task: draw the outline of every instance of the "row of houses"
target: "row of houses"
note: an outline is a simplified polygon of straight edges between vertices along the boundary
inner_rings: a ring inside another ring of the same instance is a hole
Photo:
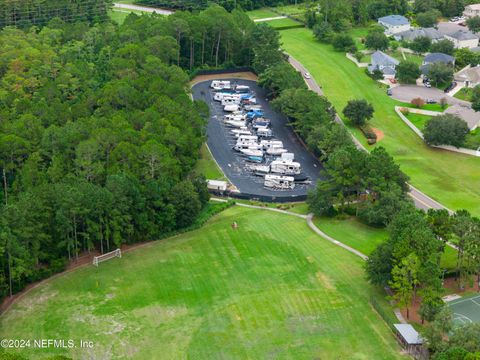
[[[479,36],[466,29],[459,26],[453,28],[413,28],[406,17],[399,15],[390,15],[378,19],[378,23],[385,28],[385,34],[388,36],[392,36],[397,40],[412,41],[419,37],[429,37],[433,43],[444,39],[451,41],[454,45],[455,48],[461,48],[478,49],[480,52],[479,43]]]

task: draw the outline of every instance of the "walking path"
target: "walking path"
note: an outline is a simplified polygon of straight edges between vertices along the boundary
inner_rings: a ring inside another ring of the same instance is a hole
[[[452,211],[441,204],[420,191],[413,186],[408,183],[410,190],[409,195],[413,200],[416,207],[423,210],[427,210],[431,208],[436,209],[445,209],[449,211],[449,213],[453,213]],[[309,89],[315,92],[319,95],[324,96],[323,92],[317,82],[312,78],[305,80]],[[298,61],[291,56],[287,54],[289,56],[288,59],[290,63],[294,68],[302,73],[308,72],[306,68]],[[358,139],[352,134],[351,135],[353,140],[358,149],[368,151]],[[345,126],[341,118],[337,114],[335,120],[338,123]]]

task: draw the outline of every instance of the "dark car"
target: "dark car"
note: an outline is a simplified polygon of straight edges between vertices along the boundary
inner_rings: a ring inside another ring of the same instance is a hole
[[[389,87],[387,90],[387,94],[388,96],[392,96],[392,91]]]
[[[447,93],[453,89],[457,84],[455,81],[451,83],[444,91],[446,93]]]
[[[428,104],[436,104],[437,102],[437,101],[433,99],[429,99],[425,102]]]

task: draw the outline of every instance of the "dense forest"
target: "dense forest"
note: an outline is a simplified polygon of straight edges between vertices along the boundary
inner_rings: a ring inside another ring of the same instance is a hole
[[[72,22],[81,21],[89,23],[103,21],[107,18],[107,12],[111,5],[112,0],[84,0],[80,1],[66,0],[0,0],[0,28],[7,26],[15,26],[23,28],[28,27],[31,25],[42,26],[46,25],[51,19],[55,17],[67,22]]]
[[[238,7],[239,7],[245,10],[251,10],[264,7],[285,5],[298,3],[302,3],[304,0],[226,0],[138,0],[137,3],[152,6],[162,7],[185,10],[199,10],[207,8],[211,3],[215,3],[230,11]]]
[[[105,252],[121,245],[154,239],[190,225],[194,222],[208,198],[204,179],[192,172],[204,139],[208,107],[203,103],[192,102],[188,94],[188,75],[182,67],[188,70],[199,67],[255,65],[259,70],[268,66],[269,58],[281,58],[278,47],[271,50],[269,41],[276,32],[266,25],[255,27],[245,14],[237,11],[230,13],[217,5],[197,14],[179,12],[171,17],[130,15],[121,27],[109,22],[96,23],[82,22],[69,23],[55,17],[43,28],[33,27],[25,30],[9,27],[0,32],[0,166],[1,170],[0,217],[0,297],[19,291],[28,283],[48,276],[64,268],[66,262],[83,252],[95,250]],[[264,36],[251,49],[251,36]]]

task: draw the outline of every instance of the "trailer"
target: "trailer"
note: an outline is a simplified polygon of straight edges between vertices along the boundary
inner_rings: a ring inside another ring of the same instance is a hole
[[[231,89],[231,85],[230,81],[226,80],[213,80],[210,85],[211,88],[216,89]]]
[[[235,105],[239,105],[241,101],[240,100],[239,98],[227,96],[224,96],[221,101],[221,105],[223,106],[235,104]]]
[[[266,138],[270,138],[274,135],[273,134],[272,130],[267,127],[257,127],[256,129],[256,133],[258,137]]]
[[[255,135],[239,135],[239,137],[237,139],[237,143],[244,142],[253,142],[257,143],[258,141],[258,137]]]
[[[281,147],[271,147],[266,149],[266,153],[269,155],[276,156],[281,155],[288,152],[288,150]]]
[[[278,140],[261,140],[260,143],[264,148],[264,149],[275,148],[273,147],[279,148],[283,148],[283,142]]]
[[[230,131],[234,136],[238,138],[239,137],[242,135],[252,135],[251,131],[247,129],[234,129]]]
[[[246,120],[246,115],[241,113],[231,113],[233,114],[228,114],[224,115],[224,120],[236,120],[234,121]]]
[[[244,150],[250,150],[261,151],[263,157],[263,149],[257,144],[253,142],[242,142],[238,143],[237,141],[237,144],[232,148],[235,150],[241,152]]]
[[[249,93],[250,91],[250,87],[245,85],[238,85],[235,87],[235,91],[238,93]]]
[[[228,184],[226,181],[211,180],[207,180],[207,188],[212,191],[219,192],[224,192],[227,190]]]
[[[295,186],[294,178],[290,176],[277,175],[273,174],[266,174],[265,177],[264,182],[264,186],[275,190],[293,190]]]
[[[239,95],[229,92],[227,92],[223,90],[222,91],[216,92],[214,95],[213,99],[216,101],[223,101],[221,100],[225,97],[234,97]]]
[[[274,160],[271,164],[271,172],[274,173],[286,175],[291,175],[300,174],[301,172],[301,167],[300,163],[292,161],[280,160]]]

